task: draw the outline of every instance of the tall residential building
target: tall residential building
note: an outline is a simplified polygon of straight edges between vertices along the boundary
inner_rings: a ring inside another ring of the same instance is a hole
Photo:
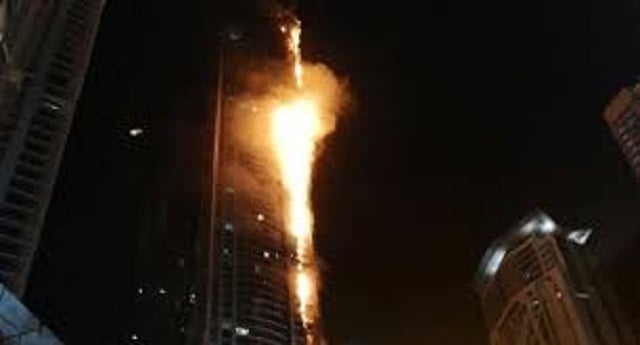
[[[103,6],[105,0],[0,0],[0,222],[0,281],[18,296],[23,294],[58,170],[77,101],[79,97]]]
[[[640,177],[640,84],[630,88],[624,88],[615,96],[605,109],[604,117],[609,126],[614,137],[617,141],[630,165],[639,179]]]
[[[272,88],[267,74],[285,66],[266,62],[273,60],[275,42],[271,47],[268,42],[280,36],[277,32],[264,33],[265,29],[273,26],[268,18],[251,21],[264,25],[254,30],[247,26],[242,29],[233,29],[223,43],[218,91],[217,115],[214,128],[216,142],[213,147],[213,192],[212,231],[210,240],[208,274],[208,307],[203,344],[229,345],[234,344],[305,344],[305,335],[293,292],[291,274],[295,265],[293,242],[285,231],[282,213],[282,187],[270,171],[273,165],[266,150],[268,143],[265,136],[269,131],[268,119],[260,105],[250,101]],[[267,37],[256,38],[261,33]]]
[[[591,230],[564,231],[544,213],[538,212],[526,218],[493,243],[484,256],[477,275],[476,285],[492,345],[546,344],[553,345],[631,345],[636,343],[624,321],[616,301],[599,274],[594,259],[590,253],[589,242]]]

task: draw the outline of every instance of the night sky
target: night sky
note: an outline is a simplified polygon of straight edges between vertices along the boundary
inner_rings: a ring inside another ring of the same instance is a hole
[[[634,0],[530,1],[438,1],[374,3],[370,1],[300,0],[298,11],[304,25],[303,54],[307,60],[325,63],[349,83],[353,101],[334,134],[327,141],[317,165],[314,199],[317,216],[317,240],[324,271],[324,310],[327,332],[333,344],[486,344],[486,334],[472,285],[475,268],[489,242],[536,207],[547,211],[559,224],[577,228],[591,227],[599,231],[599,255],[633,322],[640,325],[640,282],[637,277],[640,260],[640,190],[600,115],[605,105],[619,88],[634,83],[640,74],[640,3]],[[159,133],[167,133],[171,141],[189,140],[170,134],[176,123],[194,125],[202,121],[215,70],[216,29],[222,8],[215,1],[111,0],[107,6],[50,212],[27,301],[69,344],[110,344],[127,330],[131,291],[137,278],[133,268],[138,242],[136,217],[149,194],[149,176],[157,176],[158,162],[172,150]],[[125,133],[131,125],[141,125],[151,132],[148,142],[131,144]]]

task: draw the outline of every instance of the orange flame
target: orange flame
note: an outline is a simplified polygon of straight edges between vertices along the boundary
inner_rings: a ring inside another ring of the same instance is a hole
[[[293,98],[278,105],[272,114],[271,135],[283,185],[286,195],[286,205],[285,215],[288,231],[295,240],[297,264],[295,271],[295,291],[303,324],[307,331],[308,343],[314,342],[311,330],[317,318],[318,308],[316,274],[314,263],[313,240],[313,216],[310,199],[312,169],[317,142],[328,132],[322,121],[321,110],[314,98],[308,95],[308,90],[303,90],[303,69],[300,46],[301,32],[301,23],[296,19],[287,25],[281,26],[281,31],[287,35],[286,40],[293,65],[292,72],[296,87]]]
[[[301,49],[300,45],[301,41],[301,36],[302,30],[301,23],[298,19],[294,19],[292,24],[288,27],[285,26],[283,32],[288,33],[287,42],[288,49],[292,57],[293,61],[293,74],[297,88],[302,88],[303,69],[302,64]]]
[[[296,273],[296,292],[300,306],[300,313],[304,324],[309,327],[313,322],[314,316],[316,288],[313,279],[313,245],[312,241],[313,219],[310,202],[310,197],[312,169],[316,143],[323,133],[318,108],[312,99],[300,98],[280,105],[273,113],[272,128],[272,135],[287,200],[287,208],[285,216],[288,230],[296,242],[296,254],[298,262]]]

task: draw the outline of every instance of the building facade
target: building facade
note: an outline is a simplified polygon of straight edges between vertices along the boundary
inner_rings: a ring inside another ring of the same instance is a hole
[[[103,0],[64,0],[48,1],[0,0],[0,44],[1,48],[0,69],[0,280],[19,297],[24,291],[33,258],[61,159],[77,101],[80,94],[104,2]]]
[[[20,300],[9,291],[0,283],[0,315],[3,315],[0,319],[0,344],[17,345],[31,344],[46,345],[63,345],[63,343],[54,335],[50,329],[43,325],[41,321],[36,318]]]
[[[604,117],[611,130],[613,136],[618,143],[634,172],[636,177],[640,178],[640,84],[630,88],[624,88],[613,98],[604,111]]]
[[[268,118],[258,104],[252,104],[251,99],[259,99],[271,86],[267,79],[254,77],[285,66],[269,65],[268,61],[274,61],[272,47],[259,43],[270,41],[252,36],[252,30],[233,30],[224,38],[217,98],[217,116],[213,129],[215,140],[213,147],[213,196],[208,271],[208,298],[207,322],[203,343],[220,345],[245,344],[305,344],[305,336],[293,293],[291,274],[295,265],[295,254],[292,240],[286,233],[281,209],[282,201],[282,186],[274,177],[264,135],[269,131]],[[268,21],[264,21],[265,28],[272,26]],[[280,37],[274,31],[270,37]]]
[[[566,231],[560,228],[545,213],[536,213],[521,222],[493,244],[487,251],[479,268],[476,285],[492,345],[524,345],[528,344],[555,345],[630,345],[636,343],[630,330],[625,323],[615,299],[599,274],[595,263],[589,251],[590,230]]]

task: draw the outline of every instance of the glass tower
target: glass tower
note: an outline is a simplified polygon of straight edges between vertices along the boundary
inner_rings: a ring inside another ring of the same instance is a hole
[[[560,228],[544,213],[535,213],[514,227],[488,249],[479,269],[476,284],[492,345],[540,344],[545,345],[628,345],[636,343],[621,314],[618,304],[600,275],[589,249],[590,230],[566,231]]]
[[[291,274],[295,265],[293,242],[285,231],[282,214],[282,185],[273,177],[272,166],[263,136],[269,131],[268,118],[259,104],[255,104],[250,101],[270,88],[269,81],[255,76],[286,67],[274,61],[272,48],[259,44],[270,40],[258,40],[250,32],[234,29],[223,39],[218,90],[217,115],[213,129],[215,140],[213,152],[213,214],[209,253],[208,305],[205,344],[231,345],[236,344],[305,344],[305,335],[293,292]],[[271,37],[280,37],[274,31]]]

